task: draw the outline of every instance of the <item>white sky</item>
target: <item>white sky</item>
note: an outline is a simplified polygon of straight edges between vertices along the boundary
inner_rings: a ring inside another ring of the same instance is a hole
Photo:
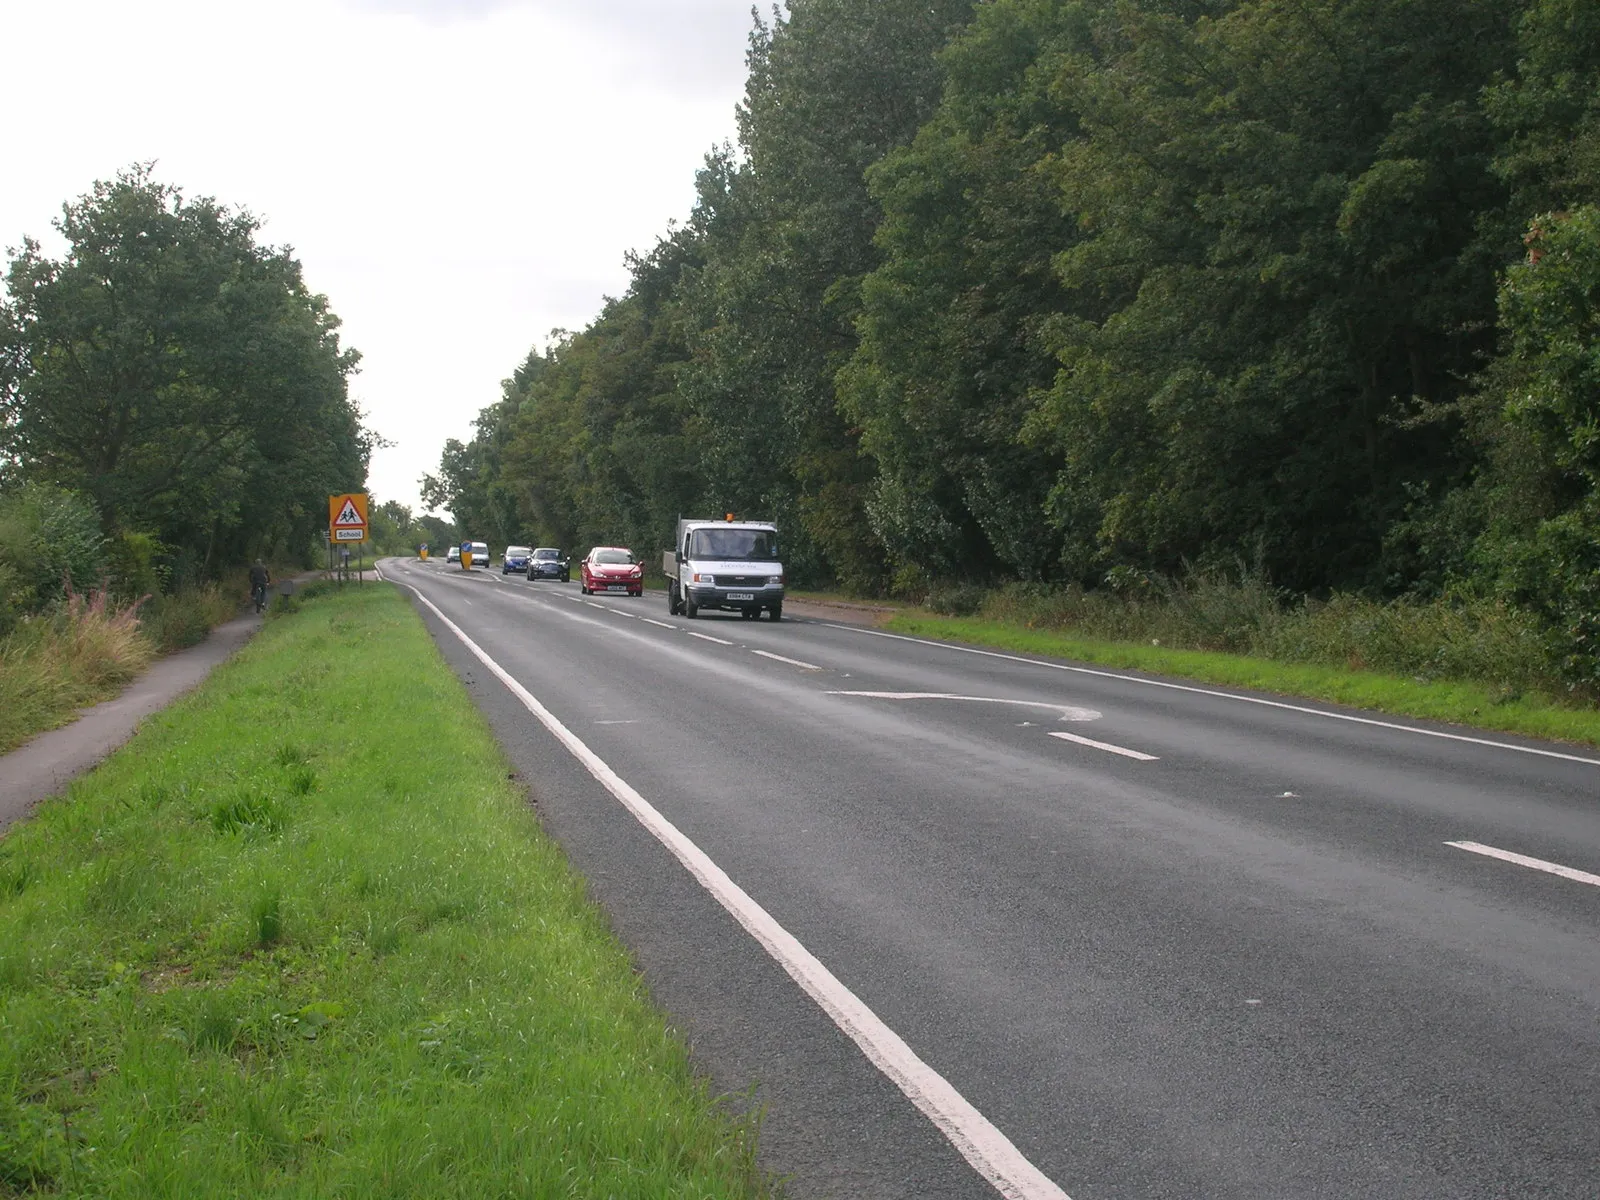
[[[733,138],[752,12],[745,0],[0,0],[0,46],[4,46],[13,135],[0,180],[0,246],[17,247],[26,233],[61,251],[50,223],[66,202],[134,162],[154,159],[157,179],[253,212],[264,224],[261,241],[295,248],[310,288],[326,295],[363,363],[351,386],[372,427],[396,445],[374,456],[370,492],[419,508],[417,478],[436,469],[445,438],[468,439],[472,416],[499,397],[499,384],[553,328],[582,329],[627,285],[624,252],[647,249],[691,208],[695,172],[712,146]]]

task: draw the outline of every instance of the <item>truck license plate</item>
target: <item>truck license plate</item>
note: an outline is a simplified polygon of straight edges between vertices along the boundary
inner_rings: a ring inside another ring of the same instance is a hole
[[[751,601],[755,598],[752,593],[744,592],[730,592],[727,596],[728,601]]]

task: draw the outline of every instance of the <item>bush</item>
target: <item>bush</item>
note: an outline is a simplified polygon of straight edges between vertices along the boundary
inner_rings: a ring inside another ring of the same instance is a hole
[[[124,531],[109,539],[106,548],[106,570],[113,595],[124,602],[136,601],[142,597],[158,595],[167,589],[170,578],[170,567],[163,561],[169,550],[152,534],[134,531]]]
[[[1066,630],[1094,640],[1155,643],[1173,648],[1230,652],[1272,660],[1371,670],[1420,679],[1488,682],[1513,691],[1563,691],[1563,674],[1546,625],[1535,614],[1499,599],[1456,595],[1433,601],[1401,600],[1382,602],[1350,594],[1337,594],[1327,601],[1283,597],[1260,576],[1245,573],[1237,581],[1213,574],[1197,574],[1181,580],[1151,579],[1149,587],[1127,588],[1118,593],[1015,583],[991,594],[981,610],[982,616],[1034,628]]]
[[[930,610],[948,616],[969,616],[978,612],[983,606],[988,596],[988,590],[979,585],[967,583],[936,587],[928,593],[924,603]]]
[[[227,582],[183,587],[173,594],[154,597],[144,607],[141,617],[141,629],[163,652],[179,649],[202,642],[212,628],[237,614],[249,589],[242,583],[231,579]]]
[[[103,546],[99,516],[92,502],[83,495],[45,484],[27,483],[0,495],[0,585],[6,589],[0,600],[0,621],[11,623],[24,614],[39,612],[71,591],[88,592],[101,583],[104,573]]]

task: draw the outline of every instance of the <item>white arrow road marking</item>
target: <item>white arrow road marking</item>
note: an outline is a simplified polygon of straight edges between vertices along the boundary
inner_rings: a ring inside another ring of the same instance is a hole
[[[1007,1137],[921,1058],[865,1004],[696,845],[638,793],[414,586],[417,596],[487,669],[497,676],[513,695],[697,880],[730,913],[862,1051],[945,1136],[971,1166],[1007,1200],[1070,1200],[1066,1193],[1031,1163]]]
[[[1445,845],[1559,876],[1571,880],[1600,887],[1600,876],[1591,873],[1471,841],[1447,841]]]
[[[817,665],[762,650],[754,650],[752,653],[777,661],[808,670],[821,670],[822,668]]]
[[[1158,761],[1160,757],[1059,731],[1050,731],[1048,736],[1109,752],[1141,761]]]
[[[825,694],[895,700],[919,700],[924,699],[1019,705],[1047,709],[1060,714],[1060,720],[1076,722],[1083,722],[1101,719],[1102,715],[1099,711],[1054,703],[991,697],[940,693],[839,690]]]
[[[1333,712],[1252,696],[1062,663],[1042,660],[854,626],[822,622],[826,627],[847,632],[909,642],[930,647],[1010,661],[1043,668],[1098,677],[1286,710],[1316,717],[1343,721],[1391,730],[1591,765],[1600,766],[1600,758],[1587,757],[1471,736],[1411,726],[1345,713]]]

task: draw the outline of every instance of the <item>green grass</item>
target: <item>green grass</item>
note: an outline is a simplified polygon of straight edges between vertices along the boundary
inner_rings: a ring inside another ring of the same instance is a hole
[[[193,1197],[750,1197],[769,1190],[754,1166],[754,1124],[711,1096],[557,848],[544,837],[484,723],[407,604],[388,585],[312,590],[189,698],[151,720],[128,747],[0,841],[0,1196]]]
[[[1172,649],[1164,646],[1086,638],[1067,632],[1029,629],[1008,623],[978,618],[902,614],[891,617],[882,627],[893,632],[1188,679],[1211,684],[1328,701],[1398,715],[1457,723],[1484,729],[1600,746],[1600,714],[1592,708],[1565,707],[1552,698],[1501,685],[1464,681],[1420,681],[1377,672],[1308,663],[1285,662],[1214,651]]]

